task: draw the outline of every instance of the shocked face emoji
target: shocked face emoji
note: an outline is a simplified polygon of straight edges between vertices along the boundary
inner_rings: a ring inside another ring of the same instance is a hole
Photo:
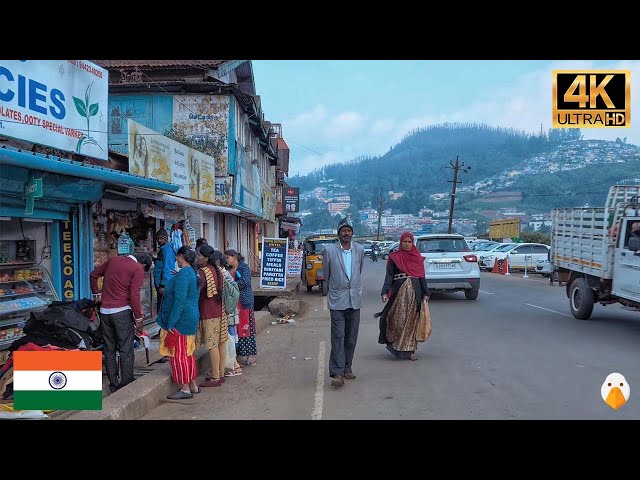
[[[630,396],[630,388],[624,376],[619,373],[612,373],[607,376],[601,388],[601,395],[606,404],[615,410],[617,410],[627,402]]]

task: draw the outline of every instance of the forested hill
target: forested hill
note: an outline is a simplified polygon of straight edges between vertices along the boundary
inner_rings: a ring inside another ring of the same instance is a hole
[[[507,206],[521,206],[531,213],[548,212],[551,208],[577,206],[585,204],[603,205],[610,184],[636,179],[640,183],[640,147],[627,143],[624,137],[615,141],[583,140],[580,129],[553,129],[533,135],[511,129],[491,127],[480,124],[441,124],[413,131],[387,153],[378,157],[361,157],[346,163],[330,165],[317,170],[308,175],[289,178],[288,184],[299,188],[302,196],[319,186],[327,188],[326,198],[348,194],[353,210],[377,205],[377,199],[381,194],[386,197],[384,205],[395,213],[416,213],[424,207],[440,210],[448,208],[449,197],[437,198],[439,194],[450,194],[452,185],[453,173],[450,163],[455,163],[456,157],[469,169],[466,173],[460,172],[456,208],[456,215]],[[321,212],[326,206],[321,200],[304,199],[301,209]],[[401,197],[391,201],[389,192],[402,192]],[[510,192],[501,196],[498,192]]]

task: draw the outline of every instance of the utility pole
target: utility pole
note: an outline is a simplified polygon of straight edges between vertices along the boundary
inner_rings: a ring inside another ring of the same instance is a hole
[[[378,200],[379,204],[378,211],[378,224],[376,240],[379,241],[380,239],[381,219],[384,201],[384,197],[381,192],[379,197]]]
[[[458,178],[458,173],[461,169],[465,173],[472,168],[470,167],[464,167],[464,162],[460,163],[457,155],[455,165],[450,161],[450,167],[446,167],[454,170],[454,176],[453,181],[447,181],[453,184],[451,197],[448,229],[448,233],[451,234],[452,232],[452,227],[454,208],[456,192],[457,184],[462,182],[457,180]]]

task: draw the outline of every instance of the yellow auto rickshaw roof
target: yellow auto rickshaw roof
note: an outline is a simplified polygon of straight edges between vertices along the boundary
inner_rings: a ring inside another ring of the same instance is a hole
[[[331,240],[335,240],[339,239],[337,235],[315,235],[307,237],[304,241],[307,242],[312,241]]]

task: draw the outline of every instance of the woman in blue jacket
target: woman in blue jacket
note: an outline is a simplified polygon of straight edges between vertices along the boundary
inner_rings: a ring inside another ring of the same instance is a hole
[[[160,338],[160,353],[169,357],[172,378],[174,382],[180,385],[181,389],[166,398],[175,400],[192,398],[194,393],[200,393],[196,382],[197,374],[197,368],[194,353],[196,349],[196,333],[199,321],[199,279],[195,269],[196,253],[187,246],[183,246],[176,252],[176,260],[180,269],[171,281],[165,287],[162,307],[157,318],[157,323],[161,327]]]

